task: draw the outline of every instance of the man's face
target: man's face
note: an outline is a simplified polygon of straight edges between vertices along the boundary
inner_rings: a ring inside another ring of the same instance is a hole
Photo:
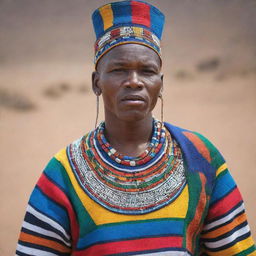
[[[93,74],[93,88],[94,92],[101,92],[103,97],[106,118],[116,118],[125,121],[135,121],[140,120],[150,115],[155,106],[162,87],[161,62],[159,56],[152,50],[146,46],[135,44],[126,44],[117,46],[104,55],[100,60],[97,67],[97,72]]]

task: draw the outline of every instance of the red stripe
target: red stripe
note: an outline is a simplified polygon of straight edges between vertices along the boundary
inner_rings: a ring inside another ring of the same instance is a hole
[[[210,220],[212,219],[220,216],[223,215],[229,211],[234,207],[240,202],[242,201],[242,198],[240,193],[238,189],[236,187],[232,192],[219,201],[212,207],[211,207],[208,215],[208,219]]]
[[[120,35],[120,28],[116,28],[118,29],[115,29],[110,32],[111,34],[111,38],[114,38]]]
[[[98,244],[88,248],[88,249],[74,253],[74,256],[82,256],[87,255],[87,256],[115,254],[118,253],[137,252],[141,252],[149,250],[165,248],[172,247],[181,248],[182,246],[182,237],[172,237],[168,237],[152,238],[148,238],[133,240],[124,241]]]
[[[202,140],[196,135],[190,132],[188,132],[184,131],[183,134],[191,141],[198,151],[209,163],[211,162],[211,158],[210,153],[208,149]]]
[[[44,194],[60,205],[64,207],[67,211],[69,216],[71,228],[72,235],[73,245],[77,242],[79,234],[78,229],[78,224],[76,218],[76,216],[73,210],[73,208],[69,200],[64,192],[47,178],[45,174],[42,174],[37,184]]]
[[[139,24],[149,27],[151,26],[150,17],[150,6],[142,2],[139,2],[131,1],[132,15],[132,23]]]
[[[199,175],[201,182],[201,190],[199,200],[196,209],[194,217],[189,224],[187,229],[186,242],[187,247],[190,252],[194,252],[195,239],[196,239],[200,230],[200,223],[202,219],[202,215],[203,215],[206,203],[206,194],[205,190],[206,178],[204,174],[203,173],[199,173]]]

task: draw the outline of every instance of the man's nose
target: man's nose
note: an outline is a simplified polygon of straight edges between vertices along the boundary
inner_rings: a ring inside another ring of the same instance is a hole
[[[126,88],[141,89],[142,89],[144,85],[142,81],[140,76],[137,71],[131,70],[133,71],[129,71],[127,78],[124,83],[124,85]]]

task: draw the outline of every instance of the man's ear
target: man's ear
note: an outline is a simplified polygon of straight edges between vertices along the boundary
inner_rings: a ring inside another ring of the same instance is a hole
[[[96,71],[95,70],[92,74],[92,89],[96,96],[97,94],[97,96],[101,95],[101,89],[99,85],[99,73]]]

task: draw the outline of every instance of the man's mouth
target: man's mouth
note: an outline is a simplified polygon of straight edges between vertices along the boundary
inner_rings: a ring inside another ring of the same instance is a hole
[[[144,102],[145,100],[142,96],[138,95],[128,95],[124,97],[123,96],[122,101],[139,102]]]

